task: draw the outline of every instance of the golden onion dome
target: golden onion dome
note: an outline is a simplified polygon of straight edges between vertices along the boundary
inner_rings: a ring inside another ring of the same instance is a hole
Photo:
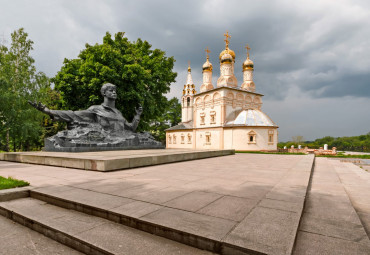
[[[226,53],[221,56],[220,61],[222,63],[231,63],[234,59],[231,54],[227,53]]]
[[[232,50],[228,48],[227,48],[221,52],[219,56],[220,61],[225,54],[230,54],[235,62],[235,52]]]
[[[204,63],[202,69],[203,67],[203,71],[212,71],[213,67],[211,63],[210,63],[208,59],[206,59],[208,60]]]
[[[243,70],[249,69],[253,69],[254,68],[254,64],[252,60],[248,57],[243,63],[242,68],[243,66]]]

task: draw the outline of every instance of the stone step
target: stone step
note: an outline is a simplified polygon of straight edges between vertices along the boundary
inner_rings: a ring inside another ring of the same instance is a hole
[[[0,203],[0,214],[44,235],[85,254],[141,254],[193,254],[197,255],[204,254],[211,254],[210,252],[198,249],[135,229],[97,217],[76,211],[63,208],[32,198],[22,198],[14,200]]]
[[[23,254],[32,255],[49,254],[60,255],[64,254],[73,255],[81,255],[83,254],[73,249],[48,238],[41,234],[28,228],[13,221],[4,217],[0,216],[0,254],[13,255],[18,255]]]
[[[366,255],[370,253],[370,242],[363,225],[346,190],[347,183],[355,184],[358,180],[343,163],[325,158],[316,158],[316,161],[306,202],[293,254],[360,254]]]
[[[370,173],[362,169],[356,165],[351,163],[340,163],[333,161],[332,164],[336,170],[347,193],[350,199],[352,204],[358,215],[367,234],[370,240]]]
[[[220,252],[222,243],[221,240],[234,226],[235,222],[204,215],[199,215],[186,211],[169,208],[142,201],[136,201],[131,199],[65,186],[60,187],[55,187],[36,189],[29,192],[32,198],[63,208],[73,210],[95,216],[136,229],[181,243],[201,249],[213,252]]]

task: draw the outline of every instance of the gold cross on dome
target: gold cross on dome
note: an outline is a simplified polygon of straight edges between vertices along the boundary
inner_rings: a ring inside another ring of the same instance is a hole
[[[248,44],[247,43],[245,48],[247,49],[247,57],[249,60],[249,52],[251,48],[250,48]]]
[[[207,58],[208,61],[209,58],[209,53],[212,52],[208,49],[208,45],[207,48],[205,50]]]
[[[224,33],[225,39],[226,40],[224,40],[226,44],[226,48],[228,48],[229,42],[229,40],[227,39],[231,38],[231,37],[228,32],[227,30],[225,35]]]

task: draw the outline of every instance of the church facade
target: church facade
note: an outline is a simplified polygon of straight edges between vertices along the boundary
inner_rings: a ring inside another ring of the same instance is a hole
[[[229,34],[226,32],[225,36],[226,47],[219,55],[220,65],[220,76],[215,87],[212,83],[212,77],[213,67],[209,60],[209,50],[207,49],[207,59],[203,66],[203,83],[200,88],[200,92],[197,93],[192,79],[190,66],[189,64],[187,79],[181,100],[182,110],[182,122],[177,125],[166,130],[166,148],[211,149],[233,149],[243,151],[268,151],[277,150],[278,136],[278,126],[265,113],[261,111],[263,95],[255,92],[256,88],[253,79],[254,63],[249,57],[249,48],[247,45],[247,58],[243,63],[243,83],[238,87],[238,81],[234,74],[235,52],[229,48]]]

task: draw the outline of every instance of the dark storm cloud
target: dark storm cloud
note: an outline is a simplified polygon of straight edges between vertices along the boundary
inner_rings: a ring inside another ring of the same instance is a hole
[[[264,110],[282,127],[280,134],[283,140],[300,133],[291,133],[294,128],[302,130],[302,135],[313,138],[321,133],[330,133],[332,129],[331,125],[321,126],[314,131],[313,124],[308,129],[297,124],[306,122],[308,116],[312,123],[319,123],[327,121],[327,115],[312,114],[314,111],[321,112],[319,107],[325,107],[335,123],[341,123],[339,130],[345,135],[361,133],[363,125],[370,126],[369,120],[364,121],[362,116],[353,116],[354,120],[350,123],[342,123],[342,113],[336,108],[345,100],[349,106],[363,105],[370,96],[370,5],[370,0],[331,0],[311,1],[271,0],[249,1],[225,0],[190,1],[108,0],[74,1],[70,0],[42,1],[38,0],[30,1],[23,0],[11,1],[0,0],[0,35],[4,32],[10,42],[9,34],[14,30],[23,27],[35,43],[33,55],[38,69],[52,78],[62,65],[64,58],[76,58],[87,42],[91,44],[100,43],[108,30],[112,35],[119,31],[125,32],[130,42],[140,38],[149,42],[156,48],[166,51],[167,56],[174,56],[176,61],[174,70],[178,73],[177,81],[172,86],[168,97],[180,97],[186,78],[188,61],[191,61],[193,79],[198,91],[202,82],[202,66],[206,59],[204,50],[208,46],[211,51],[210,58],[214,68],[213,82],[215,86],[219,73],[219,53],[225,48],[224,35],[227,29],[231,35],[230,46],[236,53],[235,74],[240,85],[242,81],[242,64],[246,57],[245,44],[249,44],[251,48],[251,57],[255,65],[254,79],[258,92],[265,94],[264,101]],[[285,115],[292,109],[301,109],[301,113],[291,111],[291,116]],[[295,105],[303,102],[309,102],[304,107]],[[343,132],[351,129],[352,134]],[[353,109],[346,109],[349,114]]]
[[[366,35],[370,34],[369,23],[366,15],[369,11],[368,6],[364,6],[365,2],[357,2],[351,5],[345,1],[339,1],[336,5],[325,1],[320,4],[305,2],[298,4],[288,1],[141,1],[130,1],[123,3],[117,2],[119,8],[115,8],[116,17],[121,16],[118,20],[118,28],[126,32],[130,39],[134,40],[138,37],[148,40],[155,47],[165,50],[168,56],[175,56],[176,62],[175,70],[180,74],[174,89],[179,93],[187,75],[181,73],[186,71],[188,60],[191,61],[194,79],[197,86],[201,85],[201,67],[205,60],[204,50],[207,45],[211,51],[210,61],[214,64],[214,84],[219,74],[218,54],[224,49],[224,34],[227,29],[231,35],[230,46],[237,55],[235,71],[240,83],[242,79],[241,63],[245,60],[245,44],[249,43],[252,49],[251,56],[255,63],[255,81],[260,92],[264,93],[270,98],[283,99],[289,89],[298,88],[309,95],[323,97],[361,96],[370,97],[370,93],[361,78],[365,75],[357,62],[361,58],[370,57],[370,46],[363,45],[370,42]],[[352,89],[338,89],[338,84],[344,84],[343,77],[351,76]],[[364,64],[370,68],[369,60]]]
[[[328,84],[323,83],[323,88],[321,93],[315,93],[316,96],[321,97],[339,97],[345,95],[350,95],[360,97],[370,97],[370,73],[365,74],[348,75],[337,80],[327,83]]]

